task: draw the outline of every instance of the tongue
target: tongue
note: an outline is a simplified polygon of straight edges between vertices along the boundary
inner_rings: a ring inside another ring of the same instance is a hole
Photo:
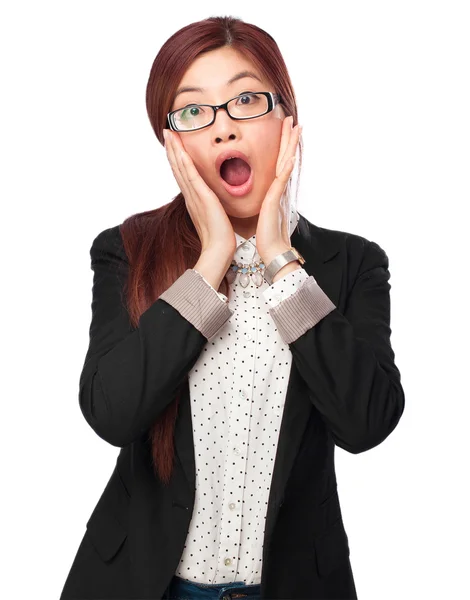
[[[222,165],[220,173],[222,178],[230,185],[237,186],[244,184],[249,178],[251,171],[250,166],[242,159],[238,158],[235,158],[224,161]]]

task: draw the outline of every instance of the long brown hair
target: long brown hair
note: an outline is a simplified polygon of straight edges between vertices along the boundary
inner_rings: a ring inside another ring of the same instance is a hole
[[[294,117],[293,125],[297,125],[297,109],[293,87],[284,61],[275,40],[266,32],[258,27],[233,17],[213,17],[185,26],[170,37],[161,48],[152,65],[146,91],[146,103],[149,120],[159,142],[164,146],[163,129],[168,127],[166,115],[170,111],[177,88],[185,72],[196,58],[202,54],[226,46],[231,47],[253,63],[281,96],[285,115]],[[195,267],[201,252],[201,242],[186,207],[183,194],[179,193],[172,201],[156,209],[132,215],[119,226],[129,263],[129,270],[125,293],[129,315],[133,326],[137,328],[140,317],[166,289],[188,269]],[[172,473],[174,456],[174,431],[180,397],[181,387],[175,392],[175,398],[149,429],[154,474],[167,486]],[[229,297],[229,281],[224,277],[218,290]],[[301,164],[302,150],[299,146],[299,169]]]

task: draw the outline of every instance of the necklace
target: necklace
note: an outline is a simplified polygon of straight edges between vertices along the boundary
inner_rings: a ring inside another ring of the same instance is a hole
[[[239,280],[240,285],[244,288],[246,288],[250,281],[250,277],[255,285],[259,287],[263,284],[264,278],[263,276],[265,268],[265,264],[261,261],[248,264],[237,263],[234,259],[226,274],[227,279],[229,283],[233,282],[238,274],[240,275]]]

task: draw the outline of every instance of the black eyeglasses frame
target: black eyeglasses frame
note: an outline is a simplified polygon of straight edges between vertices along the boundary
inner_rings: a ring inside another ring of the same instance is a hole
[[[232,120],[243,120],[254,119],[269,113],[278,104],[283,102],[280,94],[269,92],[245,92],[230,99],[222,105],[196,104],[191,104],[185,107],[177,109],[168,113],[167,116],[167,125],[170,129],[179,133],[186,133],[199,130],[211,126],[215,121],[216,115],[216,111],[220,109],[224,109]],[[235,117],[230,114],[227,108],[229,103],[236,98],[242,97],[249,94],[264,95],[268,100],[268,108],[263,114],[247,117]],[[201,106],[213,108],[213,118],[209,123],[201,127],[185,130],[178,129],[174,122],[174,114],[180,111],[184,108],[189,108],[195,106]]]

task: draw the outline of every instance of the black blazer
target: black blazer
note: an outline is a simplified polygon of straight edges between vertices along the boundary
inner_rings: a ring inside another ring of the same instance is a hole
[[[265,523],[261,599],[357,599],[350,561],[350,551],[338,497],[334,459],[335,445],[355,455],[377,446],[394,430],[404,410],[405,397],[390,340],[390,293],[388,257],[378,244],[358,235],[317,227],[301,215],[290,241],[306,260],[303,268],[313,277],[337,307],[289,346],[293,357]],[[207,339],[173,307],[159,297],[141,317],[137,330],[132,328],[122,301],[122,287],[128,266],[118,225],[99,233],[90,250],[94,272],[90,343],[80,380],[79,402],[86,421],[104,441],[121,448],[112,474],[92,513],[59,599],[161,599],[165,594],[181,557],[194,505],[195,491],[195,468],[188,377]],[[169,487],[164,487],[153,474],[147,437],[149,427],[172,399],[179,384],[184,384],[175,431],[175,467]]]

